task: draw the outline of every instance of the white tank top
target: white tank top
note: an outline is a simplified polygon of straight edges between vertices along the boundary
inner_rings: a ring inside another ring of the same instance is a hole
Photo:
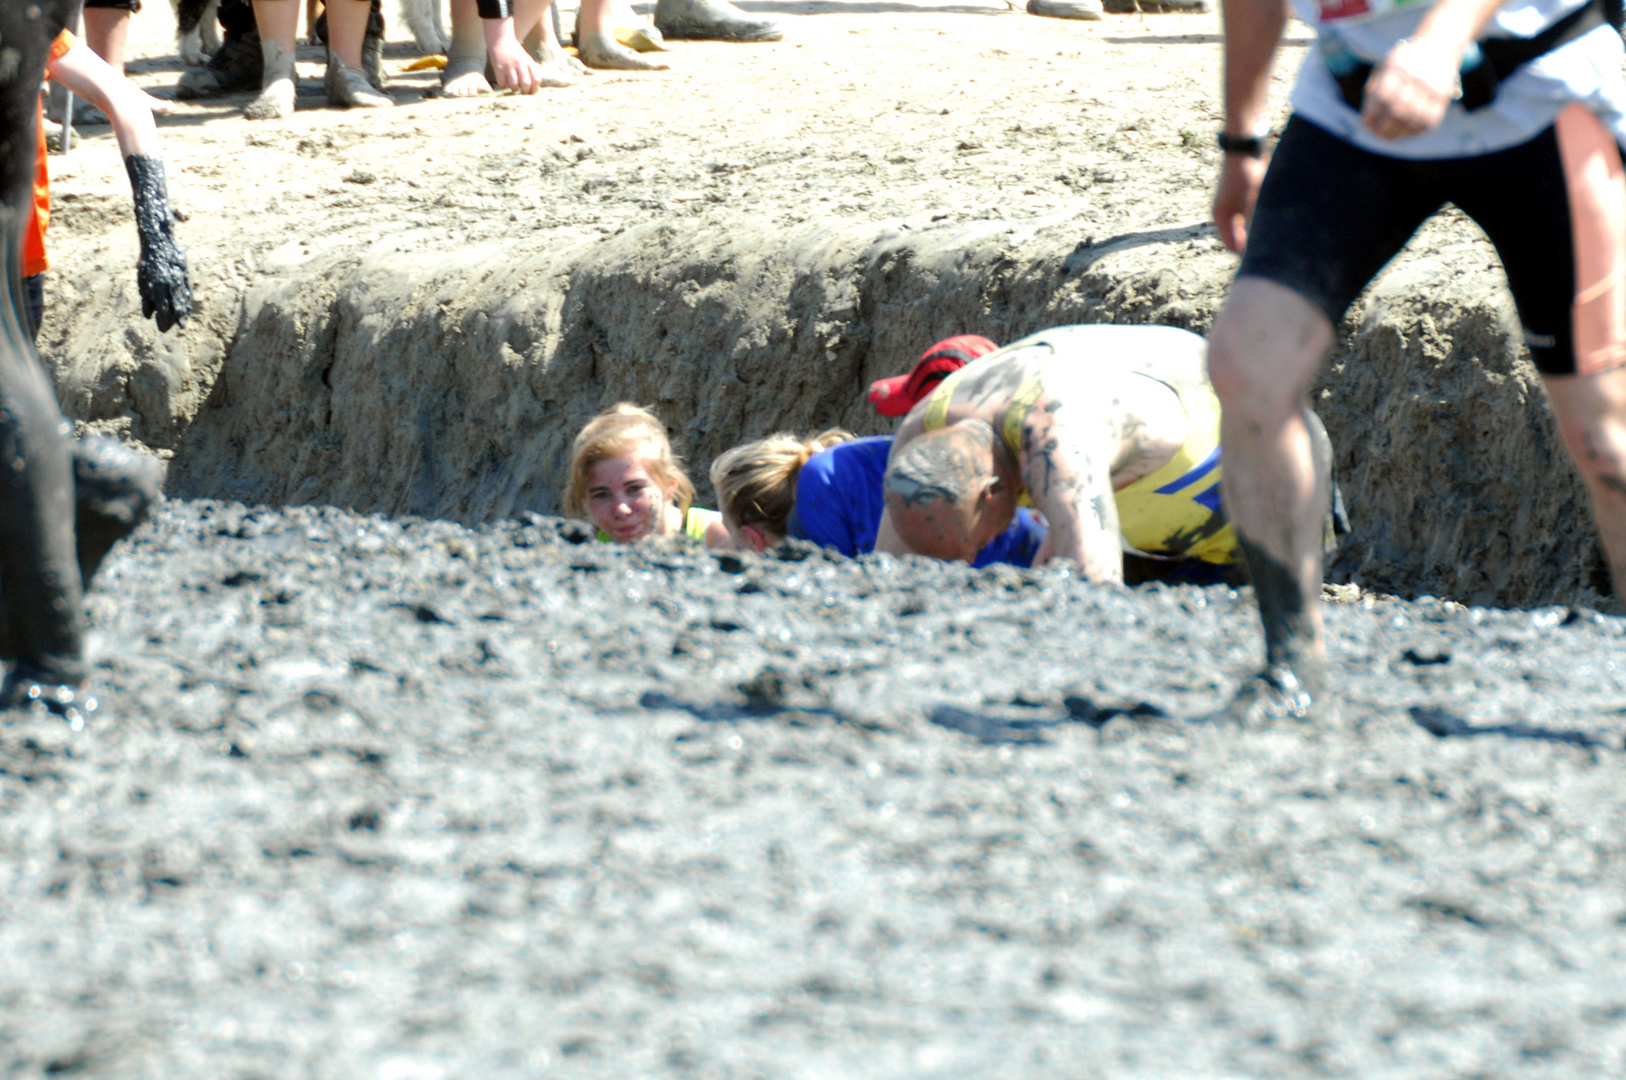
[[[1567,105],[1579,101],[1593,110],[1620,141],[1626,144],[1626,79],[1622,75],[1623,51],[1621,35],[1606,24],[1524,65],[1503,81],[1493,103],[1471,113],[1454,103],[1439,126],[1417,137],[1384,141],[1358,125],[1358,112],[1346,105],[1323,56],[1343,51],[1366,63],[1378,63],[1399,40],[1413,34],[1433,0],[1294,0],[1297,15],[1317,31],[1319,42],[1307,52],[1291,101],[1294,111],[1332,133],[1374,153],[1409,159],[1454,158],[1489,153],[1522,144],[1548,128]],[[1483,37],[1532,37],[1585,4],[1588,0],[1510,0],[1491,20]]]

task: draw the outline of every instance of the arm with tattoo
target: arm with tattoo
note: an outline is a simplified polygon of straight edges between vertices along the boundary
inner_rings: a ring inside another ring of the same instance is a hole
[[[1049,522],[1049,533],[1034,563],[1039,566],[1053,557],[1076,561],[1091,581],[1122,582],[1122,560],[1120,532],[1112,481],[1112,465],[1116,442],[1111,427],[1104,418],[1067,417],[1063,410],[1034,408],[1023,425],[1020,463],[1023,481],[1033,503]]]

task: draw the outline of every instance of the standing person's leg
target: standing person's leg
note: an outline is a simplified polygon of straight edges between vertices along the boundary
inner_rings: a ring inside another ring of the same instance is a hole
[[[1467,163],[1452,198],[1487,231],[1502,258],[1535,366],[1542,372],[1557,427],[1586,484],[1618,602],[1626,603],[1626,177],[1620,146],[1592,112],[1577,104],[1565,109],[1551,129],[1525,145]]]
[[[245,116],[257,119],[272,119],[285,117],[293,113],[296,91],[295,59],[297,30],[300,8],[297,0],[253,0],[253,8],[263,56],[262,88],[258,97],[245,108]]]
[[[552,0],[514,0],[515,31],[525,47],[536,56],[542,69],[542,86],[555,88],[574,85],[576,76],[593,74],[591,70],[576,57],[566,52],[557,28],[557,8]]]
[[[368,22],[372,12],[371,0],[333,0],[327,6],[329,44],[327,73],[324,83],[329,104],[351,107],[388,107],[394,105],[394,100],[370,84],[364,72],[363,51]]]
[[[1334,336],[1329,317],[1300,294],[1270,279],[1238,278],[1210,336],[1209,367],[1222,407],[1223,500],[1228,517],[1235,524],[1256,594],[1265,633],[1266,669],[1262,676],[1278,694],[1284,712],[1306,714],[1326,663],[1320,606],[1323,524],[1330,505],[1330,461],[1305,422],[1310,387]]]
[[[1332,495],[1327,446],[1306,423],[1310,387],[1333,340],[1333,328],[1359,292],[1442,201],[1433,182],[1417,167],[1364,152],[1295,116],[1284,131],[1259,195],[1242,264],[1209,339],[1209,374],[1223,407],[1221,434],[1224,506],[1238,533],[1259,604],[1266,644],[1266,666],[1215,719],[1243,724],[1284,717],[1308,718],[1319,694],[1326,661],[1320,607],[1324,526]]]
[[[670,65],[648,58],[616,41],[612,16],[614,6],[606,0],[581,0],[576,33],[576,44],[580,60],[589,67],[622,70],[667,70]]]
[[[86,42],[91,49],[119,74],[123,75],[131,16],[140,8],[139,0],[86,0],[83,12],[83,22]]]
[[[451,43],[448,49],[446,66],[442,73],[441,93],[449,97],[466,97],[492,93],[492,88],[484,73],[486,65],[486,47],[482,22],[479,16],[476,0],[450,0]]]
[[[1612,370],[1590,375],[1550,376],[1545,379],[1549,400],[1559,431],[1586,484],[1594,518],[1608,564],[1617,604],[1626,604],[1626,368],[1617,367]]]

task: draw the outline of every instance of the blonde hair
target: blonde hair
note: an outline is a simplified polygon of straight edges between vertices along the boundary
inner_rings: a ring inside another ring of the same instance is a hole
[[[673,453],[664,424],[649,410],[623,402],[598,415],[583,428],[574,441],[565,511],[572,517],[587,518],[588,473],[598,462],[646,450],[642,458],[652,477],[680,510],[687,512],[694,496],[693,484],[683,470],[680,459]]]
[[[714,460],[710,475],[724,519],[734,527],[759,526],[781,537],[786,534],[788,518],[794,507],[797,481],[802,466],[818,452],[855,438],[851,433],[840,429],[830,429],[808,439],[784,431],[731,449]]]

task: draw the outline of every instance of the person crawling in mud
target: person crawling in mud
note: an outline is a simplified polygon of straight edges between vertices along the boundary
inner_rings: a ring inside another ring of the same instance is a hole
[[[718,512],[691,506],[695,488],[673,452],[664,426],[651,411],[622,402],[589,421],[574,441],[566,508],[567,514],[593,522],[599,541],[627,544],[658,536],[683,535],[718,549],[732,547],[727,530]]]
[[[1091,581],[1123,582],[1125,551],[1156,560],[1192,560],[1221,568],[1238,563],[1237,541],[1220,499],[1219,403],[1206,377],[1204,339],[1170,326],[1064,326],[1040,332],[983,357],[950,376],[909,412],[893,444],[884,479],[885,512],[879,526],[876,550],[968,561],[1009,526],[1020,505],[1028,501],[1044,516],[1049,531],[1034,560],[1035,566],[1062,558],[1076,562]]]
[[[832,429],[808,438],[782,432],[731,449],[714,461],[710,475],[734,548],[762,553],[790,538],[807,540],[850,557],[873,551],[884,508],[883,480],[893,436],[858,438],[843,430]],[[903,417],[944,379],[979,357],[995,351],[998,345],[983,336],[966,334],[943,339],[926,349],[910,372],[873,382],[868,397],[881,416]],[[1008,529],[977,553],[973,566],[1004,563],[1030,567],[1045,534],[1044,524],[1030,510],[1020,509]]]
[[[713,462],[711,477],[726,528],[736,549],[763,552],[790,538],[803,539],[852,557],[873,551],[884,507],[883,480],[893,436],[855,438],[846,431],[833,429],[808,438],[783,432],[730,449]],[[997,563],[1031,566],[1046,533],[1043,523],[1028,509],[1020,509],[1010,525],[977,553],[972,565],[979,567]]]
[[[0,152],[0,222],[5,248],[5,293],[0,298],[0,443],[6,446],[9,468],[0,469],[0,658],[12,664],[0,689],[0,710],[42,706],[79,726],[93,704],[79,693],[85,671],[83,591],[111,544],[139,521],[156,490],[151,473],[125,472],[123,458],[93,454],[75,462],[68,431],[28,332],[21,276],[23,236],[35,199],[35,156],[40,118],[39,93],[52,47],[78,12],[78,0],[38,0],[28,4],[0,3],[0,41],[5,42],[5,63],[0,65],[0,146],[21,152]]]

